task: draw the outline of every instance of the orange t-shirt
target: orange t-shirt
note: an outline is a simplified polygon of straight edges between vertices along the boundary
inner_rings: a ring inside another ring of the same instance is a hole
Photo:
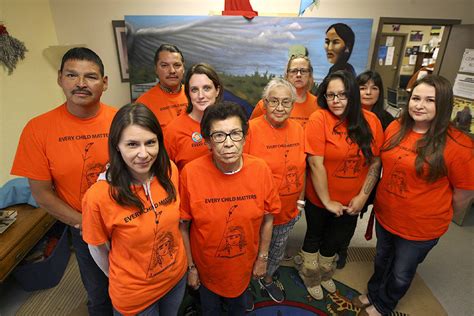
[[[304,151],[304,131],[302,127],[294,121],[288,120],[284,127],[280,128],[273,128],[264,117],[264,115],[250,121],[249,133],[246,138],[244,152],[261,158],[265,160],[272,171],[274,182],[278,190],[282,206],[279,214],[274,217],[274,225],[278,225],[287,223],[298,215],[298,210],[296,206],[296,202],[304,188],[304,176],[306,165],[306,155]]]
[[[306,95],[306,99],[303,103],[299,103],[295,102],[290,117],[290,119],[297,121],[300,125],[304,128],[309,118],[312,113],[320,108],[317,103],[317,97],[307,91]],[[254,109],[251,115],[250,119],[253,119],[263,115],[265,111],[263,99],[261,99],[257,104]]]
[[[167,206],[162,203],[168,195],[154,176],[151,185],[151,197],[157,211],[156,215],[150,201],[146,196],[142,186],[135,186],[135,192],[144,203],[144,210],[140,211],[131,207],[122,207],[109,196],[109,185],[108,181],[99,181],[90,188],[83,199],[83,239],[90,245],[101,245],[110,240],[112,246],[109,255],[109,292],[114,308],[124,315],[134,315],[142,311],[169,292],[183,277],[187,269],[187,261],[183,242],[179,227],[179,198]],[[172,164],[172,181],[177,190],[179,177],[177,167]]]
[[[271,171],[265,162],[259,158],[243,154],[243,168],[238,172],[231,175],[224,174],[216,168],[212,160],[213,155],[209,154],[194,160],[186,165],[182,171],[180,184],[181,206],[181,219],[186,220],[191,220],[190,241],[193,258],[199,273],[200,279],[206,288],[221,296],[232,298],[241,295],[246,289],[250,281],[259,246],[261,224],[265,214],[277,214],[280,209],[280,202],[277,191],[274,187]]]
[[[447,230],[453,215],[452,200],[453,188],[469,190],[474,190],[474,141],[458,130],[451,128],[450,133],[454,139],[447,137],[443,155],[448,176],[441,177],[432,184],[416,176],[415,165],[416,154],[415,149],[416,143],[423,135],[412,131],[395,147],[387,151],[382,151],[381,156],[383,167],[383,176],[378,185],[374,207],[378,222],[388,231],[409,240],[428,240],[437,238],[444,234]],[[387,140],[398,132],[400,125],[396,120],[386,129],[385,136]]]
[[[168,154],[171,160],[175,161],[180,171],[184,166],[184,165],[198,157],[202,156],[210,152],[204,141],[200,132],[200,123],[192,119],[187,113],[181,115],[169,123],[164,132],[164,143]]]
[[[105,166],[108,161],[108,135],[111,123],[117,109],[101,103],[98,114],[92,118],[82,119],[70,114],[64,104],[29,121],[22,132],[11,172],[12,174],[29,178],[35,180],[51,180],[59,197],[77,211],[81,213],[81,203],[82,197],[89,187],[96,182],[98,175],[105,170]]]
[[[347,134],[347,123],[345,122],[334,129],[339,120],[337,116],[333,115],[329,110],[321,110],[315,112],[310,118],[305,130],[305,151],[310,156],[324,156],[324,164],[327,174],[328,190],[331,200],[338,201],[344,205],[348,205],[352,198],[359,194],[367,175],[369,167],[366,163],[366,159],[361,152],[358,154],[359,148],[357,144],[351,144],[346,140]],[[364,117],[368,123],[372,133],[373,141],[371,148],[374,156],[379,156],[380,148],[382,146],[384,138],[381,124],[375,114],[366,110],[362,110]],[[306,197],[314,204],[320,207],[324,207],[316,193],[309,173],[307,177],[306,193]]]
[[[147,106],[156,116],[162,128],[166,127],[173,119],[185,112],[188,102],[184,90],[184,85],[178,93],[168,93],[162,90],[158,84],[140,96],[136,101],[136,103],[141,103]]]

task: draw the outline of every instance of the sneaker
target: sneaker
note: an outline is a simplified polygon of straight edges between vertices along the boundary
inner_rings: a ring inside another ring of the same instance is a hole
[[[269,284],[265,283],[264,279],[262,278],[258,280],[258,281],[261,287],[266,290],[271,299],[278,303],[280,303],[284,301],[285,300],[285,296],[283,292],[283,285],[277,280],[273,281]]]
[[[246,312],[250,312],[254,310],[254,297],[250,287],[246,290]]]

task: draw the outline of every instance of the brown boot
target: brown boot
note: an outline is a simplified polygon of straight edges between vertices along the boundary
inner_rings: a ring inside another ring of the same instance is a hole
[[[331,257],[325,257],[320,254],[319,255],[319,262],[321,273],[321,286],[329,292],[332,293],[336,292],[336,286],[333,280],[332,281],[332,276],[334,275],[336,268],[336,257],[335,255]]]
[[[301,250],[298,255],[294,259],[296,268],[307,289],[308,293],[317,300],[322,300],[324,296],[323,291],[321,287],[321,278],[320,271],[318,263],[318,253],[308,253]]]

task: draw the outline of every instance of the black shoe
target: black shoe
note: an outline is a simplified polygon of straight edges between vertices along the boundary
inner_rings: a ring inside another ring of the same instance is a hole
[[[258,281],[261,287],[267,292],[271,299],[278,303],[282,303],[285,299],[285,295],[283,291],[283,285],[277,280],[271,282],[271,283],[267,284],[264,280],[263,278],[262,278],[258,280]]]
[[[336,264],[336,268],[339,269],[343,269],[345,267],[347,259],[347,253],[342,253],[338,254],[338,259]]]
[[[252,292],[250,286],[246,291],[246,295],[245,293],[246,299],[246,312],[250,312],[254,310],[254,297]]]

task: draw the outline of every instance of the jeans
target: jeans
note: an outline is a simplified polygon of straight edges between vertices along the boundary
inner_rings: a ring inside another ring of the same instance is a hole
[[[83,241],[82,236],[79,230],[73,227],[70,227],[72,238],[72,243],[74,247],[82,281],[87,292],[88,299],[88,303],[87,303],[89,315],[93,316],[100,315],[113,315],[113,310],[110,298],[108,292],[108,278],[96,264],[89,252],[88,245]]]
[[[176,316],[183,299],[185,293],[187,274],[185,274],[179,282],[166,294],[144,310],[135,315],[139,316]],[[114,316],[121,316],[121,313],[114,309]]]
[[[385,229],[376,221],[376,234],[377,238],[376,255],[374,265],[374,273],[370,279],[368,285],[368,298],[371,304],[382,314],[390,314],[395,308],[399,301],[405,294],[409,288],[414,277],[418,266],[424,260],[428,253],[438,242],[440,238],[424,241],[417,241],[407,240],[391,233]]]
[[[357,224],[357,216],[349,215],[345,213],[341,216],[337,217],[332,213],[325,209],[317,206],[308,201],[307,200],[305,208],[305,213],[307,224],[307,229],[303,245],[302,250],[309,253],[315,253],[319,251],[322,256],[327,257],[333,257],[349,237],[353,235]]]
[[[245,291],[237,297],[233,298],[229,298],[223,297],[211,291],[201,284],[199,288],[200,297],[201,301],[202,313],[203,316],[209,316],[222,315],[223,311],[221,305],[224,302],[227,306],[227,315],[232,316],[236,316],[245,315],[246,303],[246,295],[247,289],[243,290]]]

